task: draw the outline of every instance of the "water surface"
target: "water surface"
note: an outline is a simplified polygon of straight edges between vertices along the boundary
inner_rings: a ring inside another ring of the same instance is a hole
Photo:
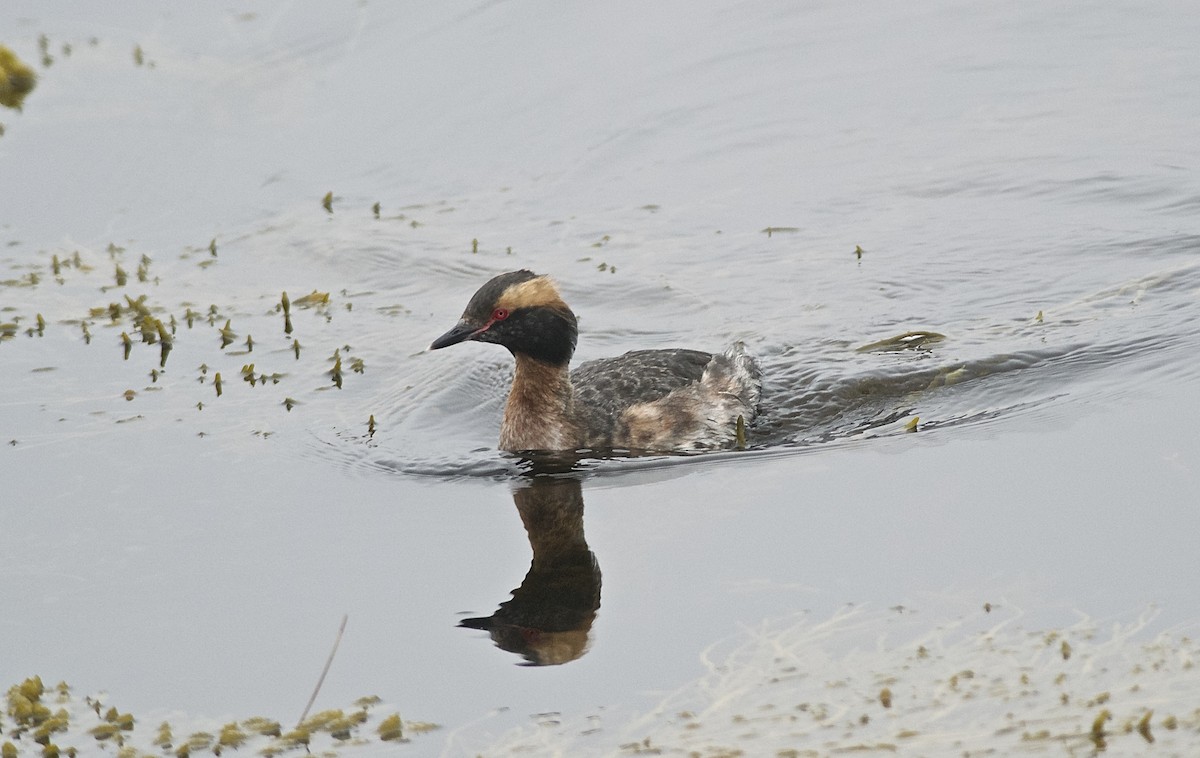
[[[1185,5],[986,9],[946,2],[917,7],[710,3],[583,8],[451,3],[409,8],[295,2],[228,10],[128,6],[63,13],[27,2],[5,6],[2,40],[40,74],[21,111],[0,114],[0,322],[15,325],[0,345],[2,471],[0,671],[9,685],[33,674],[107,697],[151,725],[165,712],[192,724],[264,713],[287,722],[302,711],[344,613],[350,621],[317,707],[342,707],[369,693],[406,716],[443,725],[407,746],[417,754],[501,753],[534,743],[540,752],[611,754],[644,737],[671,747],[819,750],[919,738],[923,754],[1025,750],[1022,731],[1050,730],[1051,745],[1083,745],[1102,706],[1121,721],[1155,709],[1155,749],[1169,755],[1199,738],[1184,643],[1200,616],[1191,580],[1196,574],[1200,270],[1197,18]],[[511,363],[494,345],[425,352],[490,275],[522,267],[553,274],[581,321],[580,360],[658,345],[717,349],[743,339],[766,369],[764,412],[744,453],[584,462],[560,477],[568,505],[529,507],[529,467],[493,450]],[[719,707],[697,732],[669,719],[708,698],[756,709],[822,701],[848,724],[869,708],[879,732],[797,732],[766,719],[750,737]],[[922,691],[969,667],[1011,684],[1028,672],[1049,700],[1067,673],[1073,700],[1040,728],[1047,701],[985,692],[982,707],[925,720]],[[1087,679],[1088,660],[1150,666],[1149,643],[1172,649],[1175,666],[1135,694],[1126,679]],[[762,689],[776,671],[770,649],[804,657],[813,682],[838,669],[852,685]],[[904,695],[898,661],[947,628],[943,664]],[[137,302],[174,331],[168,353],[136,331]],[[1046,633],[1071,638],[1076,657],[1049,661]],[[900,350],[877,344],[913,330],[942,336]],[[508,624],[493,635],[456,625],[490,616]],[[995,659],[978,645],[988,634],[1017,652]],[[895,706],[881,720],[881,687],[895,689]]]

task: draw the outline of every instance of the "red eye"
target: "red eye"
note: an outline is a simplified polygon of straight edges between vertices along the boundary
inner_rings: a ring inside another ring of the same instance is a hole
[[[504,308],[496,308],[493,312],[491,317],[493,321],[501,321],[506,319],[509,315],[509,311]]]

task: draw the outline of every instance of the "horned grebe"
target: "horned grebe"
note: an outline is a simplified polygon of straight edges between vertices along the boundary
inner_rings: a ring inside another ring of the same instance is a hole
[[[506,347],[514,356],[516,367],[500,433],[500,450],[564,450],[617,448],[638,451],[694,451],[731,447],[737,440],[739,417],[747,426],[755,417],[761,389],[761,370],[739,341],[722,355],[683,349],[635,350],[616,357],[587,362],[572,372],[567,371],[577,340],[577,319],[548,277],[521,270],[496,276],[474,293],[457,325],[430,344],[431,351],[469,340],[495,343]]]

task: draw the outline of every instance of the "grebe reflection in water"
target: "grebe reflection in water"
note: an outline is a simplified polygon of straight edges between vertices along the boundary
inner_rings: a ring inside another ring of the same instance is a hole
[[[513,498],[527,533],[533,553],[530,569],[510,600],[503,602],[491,616],[464,619],[459,626],[487,631],[498,648],[522,655],[526,665],[556,665],[579,659],[587,650],[591,628],[600,604],[601,571],[583,536],[583,501],[580,481],[576,478],[533,477],[521,482],[513,492]]]

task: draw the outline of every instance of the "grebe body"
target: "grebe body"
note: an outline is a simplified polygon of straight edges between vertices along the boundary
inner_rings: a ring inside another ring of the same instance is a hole
[[[569,370],[577,339],[577,319],[549,278],[523,270],[499,275],[482,286],[471,299],[458,323],[429,346],[438,349],[469,340],[501,344],[515,356],[515,372],[502,423],[499,448],[510,451],[536,450],[623,449],[634,451],[698,451],[732,447],[737,441],[739,418],[747,426],[756,415],[761,389],[761,371],[740,342],[721,354],[685,349],[635,350],[620,356],[591,361]]]

